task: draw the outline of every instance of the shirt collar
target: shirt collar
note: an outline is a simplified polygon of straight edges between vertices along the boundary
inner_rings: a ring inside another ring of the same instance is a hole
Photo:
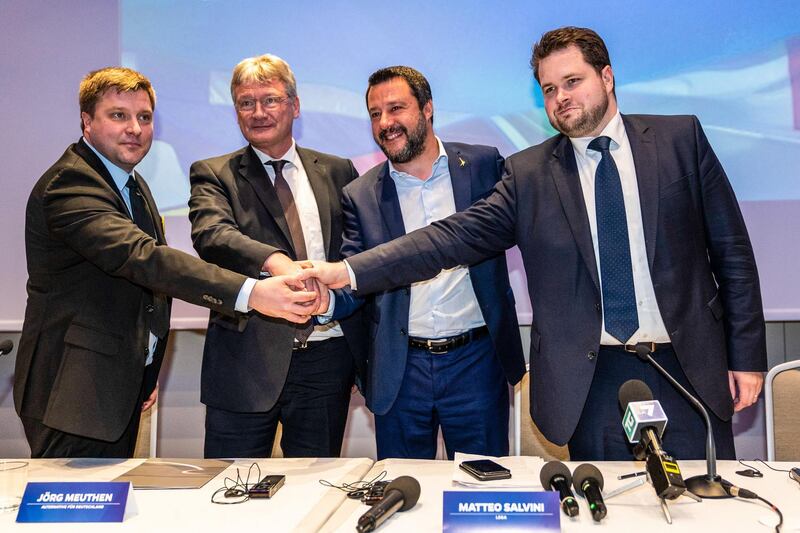
[[[442,142],[438,136],[435,136],[439,150],[439,153],[432,166],[431,177],[435,176],[442,164],[448,164],[448,157]],[[413,177],[406,173],[398,170],[395,168],[391,161],[387,161],[389,166],[389,172],[391,177],[396,180],[400,178],[411,178],[417,182],[422,181],[417,178]]]
[[[617,149],[621,144],[625,136],[625,127],[619,111],[617,111],[610,121],[597,137],[602,136],[606,136],[611,138],[612,142],[610,146],[611,150]],[[570,139],[575,152],[585,157],[587,153],[589,143],[596,138],[596,137],[577,137]]]
[[[124,189],[127,183],[129,176],[133,175],[133,172],[127,172],[114,164],[100,152],[88,142],[87,138],[83,138],[83,140],[88,147],[97,155],[108,171],[117,187],[120,192]]]
[[[292,139],[292,144],[285,154],[278,158],[274,158],[254,147],[252,147],[262,164],[265,165],[269,162],[275,160],[284,160],[296,167],[300,167],[298,160],[298,155],[296,147],[296,143],[294,139]]]

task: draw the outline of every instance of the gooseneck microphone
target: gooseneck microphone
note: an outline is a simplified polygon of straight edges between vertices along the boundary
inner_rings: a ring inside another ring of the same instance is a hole
[[[7,339],[0,342],[0,356],[3,355],[10,353],[13,349],[13,342],[9,339]]]
[[[687,490],[678,464],[662,447],[660,438],[667,423],[667,418],[658,401],[653,399],[652,392],[646,384],[639,380],[629,380],[619,388],[619,404],[625,412],[623,418],[623,427],[629,442],[635,444],[634,453],[637,460],[645,460],[647,474],[658,496],[669,500],[678,498]]]
[[[386,486],[383,498],[360,517],[356,527],[357,533],[364,533],[373,531],[396,512],[402,512],[414,507],[420,496],[420,484],[415,478],[408,476],[402,476],[395,479]]]
[[[553,490],[558,492],[561,502],[561,507],[564,513],[569,517],[573,517],[579,515],[579,507],[570,487],[572,481],[572,477],[568,467],[559,461],[550,461],[544,465],[540,471],[540,482],[545,490]]]
[[[593,520],[597,522],[601,521],[607,514],[607,509],[602,496],[602,490],[604,483],[602,474],[596,466],[586,463],[577,467],[573,474],[573,485],[577,493],[587,499]]]
[[[666,379],[700,412],[706,426],[706,459],[707,471],[706,475],[699,475],[686,479],[686,485],[689,491],[702,498],[727,498],[731,497],[722,484],[723,478],[716,473],[716,450],[714,437],[708,412],[701,402],[691,394],[660,365],[651,357],[651,351],[646,344],[638,344],[635,349],[637,355],[641,360],[649,362]]]

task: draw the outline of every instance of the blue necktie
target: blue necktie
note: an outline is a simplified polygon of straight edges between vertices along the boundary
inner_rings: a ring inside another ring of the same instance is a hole
[[[622,343],[626,343],[639,328],[626,214],[619,173],[609,149],[611,139],[605,135],[590,141],[588,149],[600,152],[602,156],[595,175],[595,195],[603,306],[606,331]]]

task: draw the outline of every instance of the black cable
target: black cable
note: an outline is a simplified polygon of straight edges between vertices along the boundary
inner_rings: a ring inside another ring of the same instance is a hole
[[[781,472],[789,472],[791,471],[787,469],[787,470],[775,468],[771,466],[767,463],[764,461],[760,459],[755,460],[759,462],[760,462],[769,468],[774,471]]]
[[[240,504],[250,500],[249,489],[261,479],[261,474],[260,467],[257,463],[253,462],[248,469],[246,478],[243,480],[238,468],[236,470],[236,480],[226,476],[223,481],[223,486],[216,490],[211,497],[211,502],[215,504],[224,505]],[[215,498],[220,494],[224,492],[226,499],[242,498],[234,501],[219,500]],[[254,467],[257,473],[255,482],[251,483],[250,480]]]
[[[775,528],[775,533],[780,533],[783,523],[783,516],[780,510],[773,504],[767,500],[757,495],[755,499],[757,499],[761,501],[768,505],[771,509],[777,513],[779,517],[779,521]]]
[[[319,483],[326,487],[333,488],[346,492],[347,492],[349,498],[355,499],[359,499],[376,483],[382,480],[387,476],[387,471],[382,471],[371,480],[367,481],[361,480],[354,482],[337,485],[325,480],[319,480]]]
[[[724,490],[730,495],[738,498],[749,499],[757,499],[767,504],[771,509],[777,513],[779,517],[779,521],[775,528],[776,533],[780,533],[783,523],[783,516],[781,511],[772,503],[752,491],[734,485],[723,479],[721,483]]]
[[[763,478],[763,473],[757,468],[744,462],[743,460],[739,460],[738,463],[747,468],[747,470],[741,470],[734,472],[737,474],[745,477],[758,478]]]

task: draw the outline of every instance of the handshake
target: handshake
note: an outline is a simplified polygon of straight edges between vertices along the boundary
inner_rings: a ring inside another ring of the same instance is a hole
[[[329,289],[341,288],[350,284],[349,274],[344,262],[330,263],[322,261],[294,261],[279,251],[269,256],[262,267],[262,271],[269,272],[271,277],[258,281],[253,288],[248,302],[250,307],[265,315],[284,319],[301,324],[307,322],[312,316],[327,313],[330,303]]]

